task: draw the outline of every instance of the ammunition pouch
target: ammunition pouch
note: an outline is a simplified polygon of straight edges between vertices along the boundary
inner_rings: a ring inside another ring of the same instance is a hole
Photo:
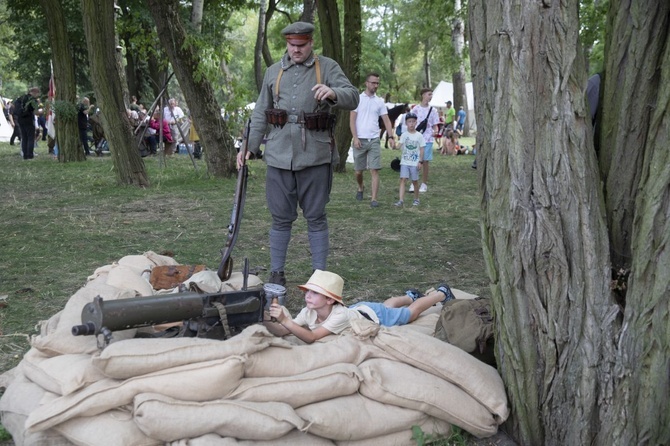
[[[336,119],[336,115],[323,111],[325,112],[304,113],[304,124],[306,129],[310,130],[325,131],[334,128],[335,123]]]
[[[281,109],[273,108],[271,109],[266,109],[265,112],[267,123],[272,125],[275,127],[279,127],[283,128],[283,127],[288,121],[288,114],[287,110]]]

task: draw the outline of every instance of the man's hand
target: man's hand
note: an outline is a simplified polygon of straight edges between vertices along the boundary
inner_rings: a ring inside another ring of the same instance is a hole
[[[236,160],[237,160],[237,169],[239,170],[241,169],[243,165],[245,160],[242,159],[242,156],[243,152],[241,151],[239,152],[238,152]],[[250,159],[251,153],[251,152],[247,150],[245,159],[248,160]]]
[[[357,149],[360,149],[361,147],[361,143],[359,139],[355,136],[353,138],[353,142],[352,146]]]
[[[315,92],[314,97],[317,101],[329,99],[335,102],[336,98],[336,94],[331,88],[326,85],[322,84],[316,84],[311,90]]]

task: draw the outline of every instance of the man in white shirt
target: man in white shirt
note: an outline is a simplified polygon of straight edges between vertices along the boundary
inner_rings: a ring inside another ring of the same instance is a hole
[[[381,117],[392,146],[395,147],[395,136],[393,132],[393,127],[388,117],[388,111],[382,99],[375,95],[379,85],[379,75],[375,73],[369,73],[366,77],[366,90],[360,94],[360,99],[358,107],[350,113],[350,128],[353,138],[354,167],[356,180],[358,184],[356,199],[361,201],[363,197],[364,186],[363,181],[363,171],[369,169],[371,174],[371,199],[370,206],[374,208],[378,207],[377,196],[379,185],[379,171],[381,167],[381,152],[379,118]]]
[[[168,105],[164,109],[164,114],[163,119],[168,121],[170,128],[172,137],[175,144],[182,142],[181,134],[178,128],[181,122],[185,117],[185,115],[181,108],[177,104],[177,100],[173,98],[168,100]]]

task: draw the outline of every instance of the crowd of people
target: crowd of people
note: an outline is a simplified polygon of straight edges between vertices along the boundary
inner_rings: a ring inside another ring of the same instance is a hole
[[[138,148],[142,156],[155,155],[159,152],[160,142],[164,144],[164,153],[169,156],[178,151],[178,143],[189,143],[196,158],[200,157],[202,150],[194,127],[174,98],[170,99],[162,111],[162,124],[161,120],[161,109],[157,107],[151,115],[143,104],[139,103],[136,97],[132,96],[127,112],[129,120],[138,141]],[[20,142],[22,159],[33,159],[40,140],[46,142],[49,155],[58,156],[58,147],[55,140],[55,119],[50,122],[47,121],[47,110],[41,99],[40,87],[30,87],[27,93],[5,103],[3,109],[6,120],[13,130],[9,143],[15,146],[16,140]],[[94,153],[98,156],[109,150],[101,119],[101,110],[86,97],[82,97],[76,104],[78,130],[81,149],[87,157]],[[54,127],[49,131],[48,126]]]

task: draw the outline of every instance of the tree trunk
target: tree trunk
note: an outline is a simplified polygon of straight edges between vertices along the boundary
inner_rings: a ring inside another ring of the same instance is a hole
[[[96,96],[101,109],[102,123],[106,138],[109,143],[116,174],[120,183],[145,187],[150,184],[146,173],[144,164],[140,156],[123,100],[121,78],[116,58],[114,23],[114,3],[110,0],[101,1],[95,0],[81,0],[82,15],[92,75]]]
[[[300,21],[314,23],[316,11],[316,0],[303,0],[303,10],[300,17]]]
[[[345,0],[344,4],[345,12],[344,17],[346,31],[344,44],[342,39],[337,0],[326,0],[321,2],[317,2],[317,6],[321,31],[323,48],[323,54],[336,60],[341,66],[345,75],[356,84],[359,78],[359,64],[361,48],[361,35],[362,25],[360,0]],[[339,172],[344,172],[346,168],[346,160],[352,137],[349,125],[349,111],[343,110],[336,110],[337,118],[335,130],[335,139],[340,160],[339,164],[334,168]]]
[[[202,24],[204,5],[204,0],[193,0],[192,5],[191,22],[195,30],[200,33],[202,29]]]
[[[203,76],[194,77],[200,60],[197,49],[186,41],[187,36],[179,15],[179,0],[148,0],[149,9],[156,24],[158,36],[169,58],[180,86],[190,110],[194,124],[202,142],[209,171],[212,175],[219,177],[228,177],[237,174],[235,158],[236,150],[227,126],[220,113],[220,108],[214,96],[214,91],[208,80]]]
[[[426,42],[423,47],[423,55],[424,77],[424,88],[432,88],[432,79],[430,69],[431,64],[430,60],[429,51],[429,44]]]
[[[39,0],[47,18],[47,26],[52,56],[54,75],[55,93],[56,109],[61,108],[61,113],[56,115],[57,122],[56,129],[56,138],[59,150],[58,157],[60,162],[82,161],[86,159],[79,137],[76,111],[74,105],[76,101],[76,84],[74,68],[72,63],[73,57],[71,53],[69,37],[67,33],[67,25],[61,3],[57,1]],[[69,109],[69,114],[65,108]]]
[[[630,267],[632,259],[631,247],[634,204],[642,169],[649,123],[656,106],[661,71],[660,66],[667,37],[670,13],[670,3],[662,0],[651,0],[633,8],[628,3],[613,2],[608,22],[608,33],[611,37],[607,39],[605,74],[602,87],[607,94],[602,96],[602,110],[600,131],[600,168],[605,188],[607,218],[610,234],[612,264],[615,269]]]
[[[264,75],[264,67],[262,64],[262,49],[265,42],[266,44],[266,38],[265,36],[267,23],[266,22],[266,6],[267,8],[266,0],[260,0],[259,9],[259,17],[256,41],[254,55],[254,67],[255,81],[257,92],[260,93]]]
[[[624,445],[641,444],[653,445],[670,444],[670,413],[668,409],[668,391],[670,384],[670,212],[670,151],[668,147],[670,132],[670,5],[663,0],[655,0],[636,4],[635,8],[620,2],[611,2],[609,38],[607,44],[602,111],[600,169],[605,180],[607,217],[610,224],[611,249],[614,267],[631,266],[621,332],[615,357],[614,377],[608,388],[607,403],[602,405],[600,444]]]
[[[453,88],[453,106],[457,113],[462,105],[467,114],[468,108],[466,88],[466,75],[463,57],[465,46],[464,23],[461,17],[461,0],[455,0],[454,6],[455,16],[456,17],[453,23],[452,34],[452,44],[455,55],[455,60],[458,61],[458,69],[452,74]],[[466,119],[463,131],[463,136],[469,136],[469,121]]]
[[[602,196],[585,97],[586,77],[582,56],[578,51],[578,0],[554,2],[470,0],[470,48],[478,127],[478,172],[480,176],[483,246],[496,317],[497,356],[499,369],[507,387],[512,413],[508,425],[514,436],[524,445],[583,445],[598,444],[599,406],[610,389],[612,352],[618,311],[609,289],[609,246],[604,215],[600,210]]]

